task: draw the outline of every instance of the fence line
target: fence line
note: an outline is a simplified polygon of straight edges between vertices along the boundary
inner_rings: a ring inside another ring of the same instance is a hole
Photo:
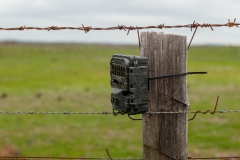
[[[26,30],[48,30],[46,31],[55,30],[81,30],[87,33],[91,30],[108,30],[106,31],[113,30],[122,30],[127,31],[127,36],[131,30],[137,30],[139,43],[139,49],[141,45],[141,43],[139,34],[139,30],[142,29],[159,29],[168,28],[166,29],[173,28],[190,28],[192,32],[193,27],[195,30],[188,45],[188,49],[189,49],[193,39],[195,35],[198,28],[198,27],[205,28],[209,28],[213,31],[215,27],[233,27],[235,26],[239,28],[240,23],[236,23],[236,18],[231,22],[229,18],[228,21],[228,22],[224,24],[216,24],[206,23],[198,24],[200,23],[195,23],[195,19],[194,22],[192,24],[180,25],[165,25],[165,23],[154,26],[133,26],[117,25],[119,26],[100,28],[101,27],[84,26],[82,23],[82,27],[61,27],[57,26],[43,27],[32,27],[24,26],[9,28],[4,28],[0,27],[0,30],[12,31],[17,30],[21,31]]]
[[[224,24],[216,24],[206,23],[198,24],[200,23],[195,23],[195,20],[192,24],[180,25],[168,25],[162,24],[154,26],[130,26],[120,25],[112,27],[108,27],[102,28],[98,27],[84,26],[82,23],[82,27],[60,27],[56,26],[44,27],[30,27],[24,26],[9,28],[1,28],[0,26],[0,30],[5,30],[9,31],[18,30],[22,31],[25,30],[48,30],[46,31],[55,30],[81,30],[86,32],[84,33],[86,33],[92,30],[126,30],[128,35],[131,30],[149,29],[153,29],[174,28],[191,28],[192,31],[192,28],[199,28],[197,27],[206,28],[211,28],[212,31],[214,27],[235,27],[233,26],[239,27],[240,23],[236,23],[236,17],[232,23],[228,18],[228,22]]]
[[[44,114],[54,114],[71,115],[73,114],[78,115],[96,115],[113,115],[113,113],[111,112],[79,112],[71,112],[69,111],[57,112],[39,111],[0,111],[0,114],[8,114],[6,115],[15,114],[27,114],[31,115]],[[194,113],[194,114],[198,113],[202,113],[202,114],[206,112],[207,111],[190,111],[186,112],[182,111],[174,112],[155,112],[149,111],[151,112],[146,112],[146,114],[177,114],[190,113]],[[221,113],[219,114],[230,113],[240,113],[240,110],[223,110],[219,109],[214,113]]]
[[[83,31],[87,33],[92,30],[122,30],[127,31],[127,36],[131,30],[137,30],[138,34],[139,42],[139,47],[141,44],[139,36],[139,30],[142,29],[157,29],[182,28],[186,28],[195,29],[189,44],[188,46],[188,50],[197,30],[199,27],[204,28],[209,28],[213,31],[215,27],[234,27],[234,26],[239,28],[240,23],[236,23],[236,18],[231,22],[228,18],[228,22],[224,24],[219,24],[203,23],[201,24],[193,22],[192,24],[180,25],[168,25],[162,24],[154,26],[147,26],[143,27],[135,26],[131,26],[119,25],[114,27],[98,28],[99,27],[84,26],[82,23],[82,27],[60,27],[56,26],[44,27],[31,27],[23,26],[11,28],[1,28],[0,26],[0,30],[11,31],[17,30],[21,31],[26,30],[46,30],[48,31],[53,30],[57,31],[58,30],[79,30]],[[0,114],[26,114],[30,115],[37,114],[60,114],[69,115],[76,114],[81,115],[85,114],[92,115],[103,115],[114,114],[111,112],[72,112],[68,111],[58,112],[52,112],[30,111],[18,111],[14,112],[10,111],[0,111]],[[222,110],[220,109],[216,110],[217,108],[218,98],[215,107],[213,111],[208,110],[206,111],[188,111],[168,112],[154,112],[150,111],[145,114],[179,114],[194,113],[194,117],[188,120],[193,120],[196,116],[196,115],[200,113],[203,114],[209,113],[213,114],[218,113],[222,114],[227,113],[240,113],[240,110]],[[130,159],[118,158],[111,158],[111,157],[107,150],[108,157],[110,158],[81,158],[75,157],[77,158],[71,157],[0,157],[0,159],[81,159],[97,159],[124,160],[140,160],[142,159],[134,158]],[[206,157],[188,157],[188,159],[228,159],[233,158],[240,159],[240,157],[232,156],[234,157],[210,157],[212,158]]]
[[[123,115],[126,113],[118,111],[116,114],[113,109],[113,112],[104,111],[102,112],[74,112],[68,111],[58,112],[40,111],[30,111],[26,110],[28,111],[0,111],[0,114],[8,114],[6,115],[13,114],[26,114],[30,115],[43,114],[57,114],[70,115],[74,114],[83,115],[106,115],[111,114],[115,116],[116,116],[119,114]],[[194,116],[191,118],[187,120],[189,121],[193,120],[196,118],[197,114],[204,114],[211,113],[209,114],[222,113],[220,114],[227,113],[240,113],[240,110],[220,110],[219,107],[217,111],[217,109],[219,97],[218,95],[217,98],[215,106],[213,111],[208,110],[204,111],[199,110],[197,111],[180,111],[182,110],[171,112],[157,112],[149,111],[145,113],[150,115],[157,114],[179,114],[194,113]],[[143,120],[141,119],[135,119],[131,117],[128,115],[129,118],[133,120]]]
[[[70,115],[74,114],[83,115],[106,115],[111,114],[115,116],[116,116],[119,114],[123,115],[126,113],[120,111],[116,113],[114,113],[114,109],[112,112],[105,111],[101,112],[73,112],[64,110],[63,112],[58,112],[40,111],[30,111],[26,110],[28,111],[0,111],[0,114],[8,114],[6,115],[15,114],[26,114],[30,115],[43,114],[57,114]],[[145,113],[150,115],[157,114],[181,114],[194,113],[194,116],[190,119],[187,120],[189,121],[193,120],[196,118],[197,114],[206,114],[208,113],[213,114],[218,113],[222,114],[227,113],[240,113],[240,110],[222,110],[218,108],[218,111],[217,109],[219,97],[218,95],[217,98],[215,106],[213,111],[208,110],[204,111],[199,110],[197,111],[180,111],[182,110],[171,112],[157,112],[149,111]],[[132,118],[128,115],[130,119],[135,120],[143,120],[141,119],[136,119]]]
[[[96,115],[96,114],[99,115],[103,115],[112,114],[112,112],[74,112],[66,111],[60,112],[56,112],[40,111],[14,111],[16,112],[12,111],[0,111],[0,114],[27,114],[31,115],[42,114],[61,114],[66,115],[77,114],[82,115],[80,114]]]

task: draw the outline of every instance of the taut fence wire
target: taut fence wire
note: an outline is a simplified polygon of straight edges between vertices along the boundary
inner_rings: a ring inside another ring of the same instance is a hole
[[[44,114],[55,115],[53,114],[66,115],[113,115],[113,113],[111,112],[72,112],[68,111],[58,112],[38,111],[0,111],[0,114],[14,115],[19,114],[26,114],[31,115]],[[186,111],[169,112],[155,112],[149,111],[151,112],[146,112],[146,114],[174,114],[191,113],[201,113],[206,111],[192,111],[184,112]],[[240,113],[240,110],[224,110],[219,109],[214,113],[221,113],[219,114],[230,113]]]
[[[63,110],[65,111],[59,112],[39,111],[30,111],[26,110],[28,111],[0,111],[0,114],[11,115],[37,115],[41,114],[48,115],[85,115],[112,115],[116,116],[118,114],[114,114],[114,112],[105,111],[99,112],[74,112]],[[187,120],[189,121],[193,120],[196,118],[197,114],[206,114],[208,113],[213,114],[218,113],[222,114],[227,113],[240,113],[240,110],[222,110],[218,108],[218,111],[217,109],[219,97],[218,95],[217,98],[215,106],[213,110],[213,111],[208,110],[204,111],[199,111],[201,110],[195,111],[181,111],[181,110],[173,112],[159,112],[149,111],[144,114],[148,114],[150,115],[159,114],[183,114],[192,113],[195,115],[190,119]],[[133,119],[134,120],[143,120],[141,119]],[[130,116],[129,118],[132,119],[132,118]],[[122,115],[124,115],[123,113]]]
[[[227,23],[220,24],[206,23],[199,24],[201,23],[195,23],[195,19],[193,22],[194,23],[183,25],[165,25],[165,23],[153,26],[133,26],[119,25],[111,27],[95,27],[82,25],[81,27],[62,27],[58,26],[42,27],[34,27],[24,26],[8,28],[6,27],[7,28],[0,27],[0,30],[11,31],[20,30],[18,31],[29,30],[44,30],[48,31],[53,30],[57,31],[60,30],[78,30],[83,31],[86,33],[87,33],[92,30],[99,30],[97,31],[104,30],[108,31],[113,30],[122,30],[127,31],[127,36],[131,30],[137,30],[139,42],[139,46],[140,48],[141,44],[139,33],[139,30],[146,29],[161,29],[180,28],[190,28],[191,30],[195,28],[195,30],[189,43],[188,48],[189,49],[196,32],[199,27],[204,28],[209,28],[213,31],[214,29],[212,28],[221,27],[234,27],[234,26],[239,28],[240,23],[237,23],[235,17],[234,21],[231,22],[229,18]]]
[[[0,27],[0,30],[4,30],[9,31],[17,30],[21,31],[26,30],[48,30],[46,31],[55,30],[81,30],[85,32],[86,33],[92,30],[122,30],[127,31],[127,35],[132,30],[151,29],[161,29],[168,28],[166,29],[173,28],[191,28],[191,29],[200,27],[203,28],[209,28],[212,30],[216,27],[235,27],[233,26],[239,27],[240,23],[236,23],[236,17],[232,23],[228,18],[228,22],[223,24],[216,24],[206,23],[198,24],[200,23],[195,23],[195,20],[192,24],[180,25],[169,25],[161,24],[154,26],[133,26],[117,25],[119,26],[100,28],[101,27],[84,26],[83,23],[81,27],[60,27],[56,26],[44,27],[32,27],[24,26],[9,28],[4,28]]]

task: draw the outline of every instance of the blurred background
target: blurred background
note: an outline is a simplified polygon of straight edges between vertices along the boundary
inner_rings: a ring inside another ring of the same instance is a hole
[[[125,30],[103,31],[91,31],[87,33],[75,30],[47,31],[26,30],[22,31],[1,31],[0,43],[0,111],[70,111],[75,112],[80,111],[94,112],[111,111],[110,94],[112,90],[110,86],[109,63],[113,54],[118,53],[133,55],[139,55],[137,31],[130,31],[129,36]],[[119,25],[134,26],[144,26],[164,24],[169,25],[179,25],[192,24],[194,20],[198,23],[216,23],[224,24],[235,19],[237,23],[240,18],[240,1],[234,0],[227,1],[219,0],[212,1],[202,0],[193,1],[189,0],[177,1],[136,1],[84,0],[80,1],[74,0],[17,0],[3,0],[0,6],[0,17],[1,21],[0,28],[27,26],[36,27],[64,26],[80,27],[84,26],[101,27],[111,27]],[[0,114],[0,156],[58,156],[107,157],[105,150],[107,148],[110,152],[112,157],[135,158],[142,158],[142,122],[129,120],[127,116],[97,115],[10,115]],[[220,96],[218,108],[229,110],[240,110],[240,77],[239,73],[240,61],[240,32],[238,27],[220,27],[213,30],[209,28],[199,28],[188,52],[188,71],[208,71],[207,75],[200,75],[188,76],[188,93],[191,106],[190,111],[213,109],[218,94]],[[198,115],[194,121],[189,122],[189,156],[233,156],[240,155],[239,113],[225,113],[227,114],[203,115]],[[152,29],[140,30],[140,32],[153,31],[173,34],[186,35],[188,43],[193,33],[188,27],[178,29]]]

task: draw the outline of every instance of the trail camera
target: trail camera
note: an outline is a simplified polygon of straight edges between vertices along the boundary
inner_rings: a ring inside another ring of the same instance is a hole
[[[111,100],[112,106],[114,111],[117,111],[121,113],[125,113],[131,115],[143,113],[148,111],[148,88],[147,65],[147,58],[145,57],[134,56],[130,55],[114,54],[111,60],[110,65],[111,85],[113,89],[111,96]]]

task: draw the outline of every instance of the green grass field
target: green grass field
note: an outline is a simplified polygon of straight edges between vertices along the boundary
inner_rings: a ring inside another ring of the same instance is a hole
[[[62,44],[7,44],[2,43],[0,46],[0,110],[5,111],[89,111],[99,112],[106,111],[111,112],[110,96],[111,90],[110,84],[109,65],[110,59],[114,53],[121,53],[139,55],[140,52],[137,46],[92,45]],[[7,144],[11,144],[18,147],[23,156],[54,156],[107,157],[105,149],[109,150],[113,158],[121,157],[128,158],[132,157],[137,158],[142,158],[142,125],[141,121],[132,121],[127,116],[97,115],[4,115],[0,114],[0,148]],[[220,96],[218,108],[230,110],[234,109],[240,110],[240,47],[192,47],[188,53],[188,71],[208,71],[208,75],[193,75],[188,76],[188,88],[189,100],[191,104],[190,111],[213,109],[218,94]],[[198,115],[194,121],[189,122],[189,156],[227,156],[240,155],[240,113],[228,113],[220,115],[219,113],[214,115]],[[189,113],[189,118],[193,115]]]

